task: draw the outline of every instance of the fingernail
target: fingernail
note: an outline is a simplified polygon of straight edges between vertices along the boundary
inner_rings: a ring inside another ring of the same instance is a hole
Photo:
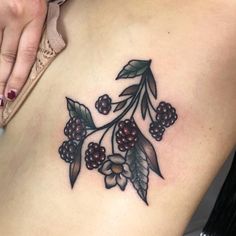
[[[15,89],[11,89],[7,94],[7,98],[11,101],[15,99],[17,95],[17,91]]]
[[[2,95],[0,95],[0,107],[4,107],[4,96]]]

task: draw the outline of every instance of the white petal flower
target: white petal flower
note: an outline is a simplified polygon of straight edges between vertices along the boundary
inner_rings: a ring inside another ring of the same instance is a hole
[[[108,160],[108,162],[107,160],[99,170],[99,172],[105,175],[109,175],[112,174],[111,165],[112,167],[112,162]]]
[[[132,177],[132,175],[129,167],[128,164],[124,164],[123,167],[123,172],[122,173],[125,177],[130,178]]]
[[[123,190],[124,191],[127,184],[127,180],[126,177],[125,177],[121,174],[120,174],[116,176],[116,180],[118,185],[120,186],[121,190]]]
[[[111,188],[115,186],[116,186],[117,182],[116,184],[116,175],[114,174],[112,174],[105,177],[105,182],[106,188],[110,189]]]
[[[114,154],[109,156],[108,155],[108,160],[100,167],[99,172],[105,175],[105,182],[106,188],[110,189],[118,184],[121,190],[125,190],[128,181],[127,179],[131,178],[132,175],[128,164],[126,162],[125,158],[123,157],[119,154]]]
[[[118,164],[124,164],[125,163],[125,159],[119,154],[116,154],[108,156],[108,159],[112,161],[113,163]]]

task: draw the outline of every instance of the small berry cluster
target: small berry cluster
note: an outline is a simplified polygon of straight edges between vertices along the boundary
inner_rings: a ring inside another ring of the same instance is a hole
[[[71,140],[75,140],[79,142],[86,136],[86,126],[83,120],[77,117],[74,117],[70,119],[66,125],[65,129],[64,130],[65,135]]]
[[[150,134],[158,141],[161,141],[163,137],[164,131],[165,133],[165,128],[167,128],[174,124],[177,119],[176,109],[171,106],[171,104],[164,102],[160,102],[160,103],[156,110],[156,120],[151,123],[150,126],[149,130]]]
[[[77,149],[78,145],[79,142],[84,139],[87,133],[86,126],[83,120],[77,117],[73,117],[68,121],[64,130],[64,133],[68,138],[70,140],[63,142],[59,149],[59,153],[62,159],[68,163],[73,163],[74,160],[77,153]]]
[[[62,159],[68,163],[72,163],[74,161],[75,157],[76,149],[77,147],[77,143],[75,141],[71,140],[67,141],[63,142],[64,143],[60,146],[59,150],[59,153]]]
[[[106,157],[106,151],[104,147],[99,145],[98,143],[91,142],[90,144],[89,142],[88,148],[85,153],[85,159],[87,168],[90,170],[97,168],[103,163]]]
[[[134,147],[134,146],[138,139],[138,131],[136,125],[134,121],[129,119],[125,119],[127,120],[121,121],[119,122],[118,127],[119,127],[117,132],[116,133],[116,140],[118,144],[118,147],[120,151],[125,151],[129,150]]]
[[[111,105],[112,101],[110,97],[106,94],[101,96],[100,96],[97,101],[96,100],[95,106],[99,113],[104,114],[102,115],[106,115],[110,112],[111,108]]]

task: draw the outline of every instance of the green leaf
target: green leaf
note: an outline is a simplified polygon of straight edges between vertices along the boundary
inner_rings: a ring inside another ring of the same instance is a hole
[[[69,171],[69,176],[72,189],[73,188],[78,176],[80,172],[81,166],[81,152],[83,143],[81,143],[83,142],[79,143],[76,151],[76,157],[73,163],[70,164]]]
[[[146,61],[144,60],[130,60],[127,65],[125,65],[118,75],[116,79],[120,79],[133,78],[142,75],[149,67],[151,63],[151,60]]]
[[[132,95],[132,96],[136,94],[138,92],[139,88],[139,84],[134,84],[136,85],[132,85],[126,88],[119,96],[125,96]]]
[[[145,92],[142,99],[141,104],[141,110],[142,118],[145,119],[147,113],[148,105],[148,100],[147,95],[148,97],[147,92]]]
[[[148,183],[149,179],[148,177],[149,175],[149,168],[146,156],[140,147],[138,143],[132,148],[132,149],[127,152],[127,162],[129,165],[132,174],[131,181],[138,194],[144,202],[148,205],[147,198]]]
[[[157,98],[157,87],[155,79],[151,70],[149,69],[147,73],[147,77],[148,87],[149,87],[151,92],[155,99]]]
[[[65,98],[67,99],[67,106],[69,113],[70,117],[78,117],[82,119],[85,123],[87,127],[94,129],[96,128],[95,124],[94,124],[90,110],[84,105],[79,103],[80,102],[73,101],[73,100],[69,98]]]

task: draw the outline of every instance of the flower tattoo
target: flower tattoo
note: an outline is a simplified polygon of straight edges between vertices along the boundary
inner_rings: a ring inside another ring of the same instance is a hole
[[[123,68],[117,76],[116,80],[125,79],[135,79],[136,82],[123,90],[119,96],[122,100],[113,102],[111,97],[107,94],[100,96],[95,103],[95,107],[100,114],[107,115],[112,111],[118,115],[111,121],[99,127],[95,125],[91,112],[85,105],[66,97],[70,119],[65,126],[64,133],[67,138],[59,148],[60,157],[69,164],[69,175],[72,189],[80,172],[82,157],[84,157],[87,169],[92,170],[96,169],[103,175],[106,189],[110,189],[118,185],[123,192],[130,181],[140,198],[148,205],[147,196],[150,170],[160,177],[164,179],[160,169],[156,152],[152,143],[141,131],[134,115],[140,111],[142,119],[149,123],[149,134],[157,141],[161,141],[167,129],[175,123],[178,118],[176,110],[169,102],[161,101],[156,108],[153,103],[157,98],[157,88],[155,79],[151,69],[151,60],[130,60]],[[99,139],[89,143],[84,153],[83,152],[85,142],[88,137],[94,137],[92,136],[100,130],[102,134]],[[105,137],[109,133],[111,134],[110,145],[110,151],[107,153],[106,147],[102,145]]]
[[[129,166],[126,162],[125,158],[123,157],[119,154],[114,154],[109,156],[108,155],[108,159],[102,166],[98,171],[106,176],[105,178],[105,182],[106,188],[110,189],[118,184],[120,188],[120,189],[124,191],[127,184],[127,179],[131,178],[131,172]]]

